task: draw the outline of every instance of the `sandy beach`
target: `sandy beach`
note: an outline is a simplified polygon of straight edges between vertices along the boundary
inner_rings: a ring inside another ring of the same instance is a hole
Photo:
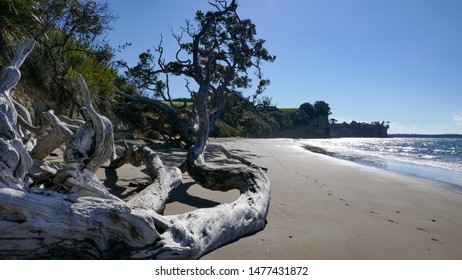
[[[462,192],[453,186],[435,181],[391,172],[346,161],[307,151],[295,139],[237,139],[220,140],[225,147],[234,151],[261,166],[267,167],[272,189],[272,198],[266,229],[256,234],[236,241],[207,254],[202,259],[313,259],[317,260],[376,259],[462,259]],[[203,207],[212,207],[220,203],[233,201],[239,195],[237,191],[226,193],[204,190],[184,174],[183,183],[172,195],[164,215],[180,213]],[[114,192],[125,199],[138,189],[136,183],[146,182],[149,178],[142,169],[126,165],[116,171],[101,168],[96,175]],[[184,151],[168,148],[157,151],[165,164],[174,166],[180,163]],[[216,165],[234,163],[216,153],[208,161]]]

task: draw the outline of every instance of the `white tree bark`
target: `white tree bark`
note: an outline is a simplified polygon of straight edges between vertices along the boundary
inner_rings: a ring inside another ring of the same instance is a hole
[[[115,167],[126,162],[136,165],[145,163],[153,183],[129,201],[125,202],[109,193],[93,173],[108,159],[113,151],[112,127],[109,121],[94,110],[85,82],[79,76],[79,80],[84,98],[84,104],[89,122],[81,124],[75,132],[51,112],[45,113],[53,131],[58,132],[66,146],[64,157],[65,165],[60,171],[40,160],[41,168],[32,167],[32,159],[21,141],[19,127],[26,130],[33,127],[27,119],[24,126],[18,120],[17,110],[9,93],[19,80],[20,74],[18,68],[32,49],[34,41],[27,41],[18,48],[18,55],[3,73],[0,82],[0,259],[61,259],[65,258],[154,259],[195,259],[238,238],[252,234],[264,228],[270,200],[270,187],[268,178],[259,167],[251,164],[247,167],[213,169],[196,160],[201,153],[191,153],[188,162],[188,170],[205,187],[218,190],[239,189],[242,195],[235,201],[212,208],[200,209],[184,214],[169,216],[160,216],[170,191],[181,182],[181,173],[178,168],[166,168],[154,152],[145,147],[130,150],[119,160],[113,163]],[[37,184],[34,179],[43,178],[45,172],[53,179],[50,186]]]
[[[137,195],[128,201],[128,204],[134,207],[140,208],[151,209],[158,213],[162,213],[165,208],[165,205],[172,190],[178,186],[181,182],[181,171],[177,168],[165,168],[157,154],[147,147],[141,147],[137,145],[130,147],[125,143],[126,150],[122,156],[112,162],[110,166],[112,168],[118,168],[124,164],[129,163],[134,166],[138,167],[144,164],[151,179],[152,183]]]
[[[27,171],[32,166],[32,160],[27,151],[23,145],[21,137],[22,134],[17,125],[18,115],[12,98],[10,94],[11,90],[16,86],[19,81],[21,76],[19,68],[33,48],[36,43],[32,40],[27,40],[18,47],[16,55],[8,66],[2,71],[0,79],[0,109],[1,113],[0,118],[0,187],[9,187],[17,189],[23,189],[24,185],[24,181]]]

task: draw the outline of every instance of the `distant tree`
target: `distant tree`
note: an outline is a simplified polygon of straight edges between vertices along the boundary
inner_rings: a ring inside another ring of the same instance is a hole
[[[388,134],[387,131],[389,127],[383,120],[382,122],[376,121],[370,123],[362,122],[352,121],[348,124],[349,123],[344,122],[340,124],[332,122],[336,119],[331,119],[331,131],[333,136],[340,137],[387,137]]]
[[[316,115],[323,115],[327,116],[331,114],[332,114],[330,108],[329,104],[323,101],[316,101],[314,105],[314,109],[316,113]]]
[[[337,119],[333,118],[330,119],[330,124],[333,125],[337,123],[339,121]]]
[[[263,96],[262,98],[257,100],[256,103],[252,103],[257,106],[255,107],[261,111],[265,111],[272,107],[272,97],[267,96]]]
[[[299,108],[299,110],[301,110],[307,114],[310,118],[313,118],[315,115],[315,107],[310,103],[306,102],[302,104],[301,104]]]

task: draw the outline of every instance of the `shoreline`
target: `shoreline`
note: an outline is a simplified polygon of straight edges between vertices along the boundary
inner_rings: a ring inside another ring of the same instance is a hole
[[[442,167],[431,166],[403,161],[382,158],[381,160],[385,160],[383,164],[378,164],[373,160],[369,160],[365,158],[358,157],[354,157],[350,155],[343,155],[342,153],[329,151],[329,150],[312,144],[300,143],[305,149],[311,152],[326,155],[337,159],[344,160],[366,166],[374,167],[391,172],[433,180],[446,184],[452,185],[460,191],[462,191],[462,182],[450,176],[459,173],[455,170],[442,168]],[[441,175],[445,173],[445,176]]]

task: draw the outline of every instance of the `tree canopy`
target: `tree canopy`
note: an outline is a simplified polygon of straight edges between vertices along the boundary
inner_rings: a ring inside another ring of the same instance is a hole
[[[207,136],[210,126],[214,131],[216,119],[223,118],[226,107],[226,103],[231,101],[233,96],[240,95],[239,91],[255,85],[257,91],[248,98],[255,102],[269,84],[269,80],[263,78],[261,67],[263,61],[271,62],[275,60],[275,56],[271,55],[265,47],[265,41],[256,37],[256,25],[249,19],[241,19],[237,13],[238,6],[235,0],[229,2],[225,1],[210,1],[211,11],[197,11],[194,20],[188,20],[185,26],[181,29],[181,34],[172,34],[179,45],[175,58],[171,61],[166,61],[162,44],[162,39],[154,50],[148,50],[140,54],[138,63],[134,66],[129,66],[125,61],[120,61],[120,65],[125,69],[125,74],[129,82],[137,87],[139,91],[149,91],[156,97],[168,100],[170,105],[175,108],[176,104],[172,100],[169,83],[172,76],[179,76],[185,78],[186,82],[185,86],[192,98],[194,105],[189,116],[193,133],[197,132],[200,126],[207,130]],[[255,76],[249,75],[254,72]]]

